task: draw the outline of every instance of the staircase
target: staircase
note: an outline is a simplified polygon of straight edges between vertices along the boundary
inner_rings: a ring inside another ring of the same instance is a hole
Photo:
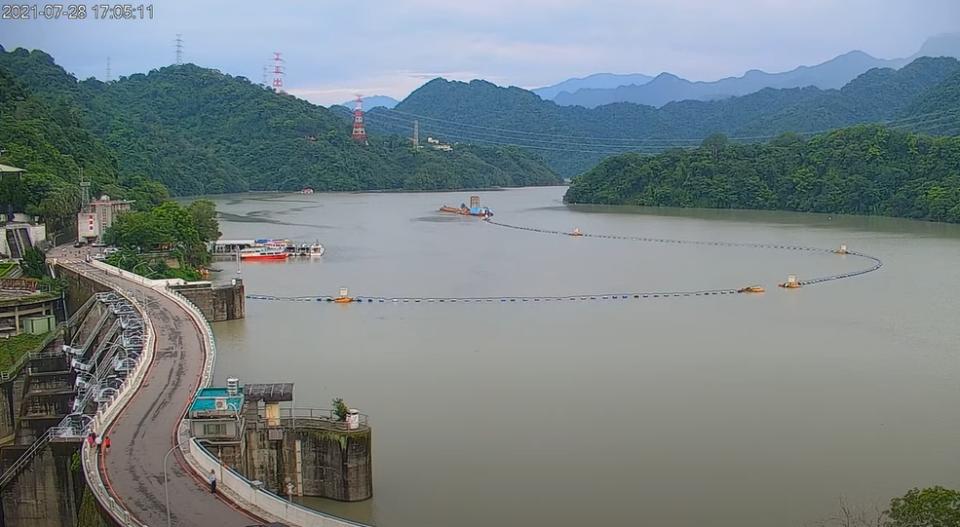
[[[16,235],[16,229],[6,229],[5,231],[7,244],[10,258],[13,259],[21,259],[23,254],[21,248],[18,243],[18,239]]]
[[[28,448],[0,477],[0,490],[4,487],[25,468],[34,457],[46,446],[50,439],[51,434],[49,430],[28,447]]]
[[[5,230],[10,259],[21,259],[26,249],[32,246],[29,235],[28,229],[24,227],[9,227]]]

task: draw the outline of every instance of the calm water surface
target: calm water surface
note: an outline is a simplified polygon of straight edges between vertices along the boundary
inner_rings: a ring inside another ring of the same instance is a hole
[[[869,508],[918,485],[960,486],[960,415],[956,411],[960,380],[956,294],[960,287],[960,227],[907,221],[782,213],[570,208],[561,204],[562,187],[479,193],[501,221],[545,228],[687,239],[785,243],[827,247],[841,245],[882,257],[885,268],[865,276],[788,292],[774,287],[789,274],[807,277],[851,271],[865,264],[852,258],[785,251],[666,245],[542,235],[493,227],[482,222],[433,212],[441,205],[465,202],[468,194],[277,194],[216,197],[225,238],[280,237],[326,245],[322,260],[243,264],[247,292],[278,295],[335,294],[341,285],[362,296],[451,296],[548,295],[766,285],[767,294],[618,301],[520,304],[338,305],[247,301],[247,319],[214,325],[218,340],[217,382],[234,375],[248,382],[294,381],[298,406],[326,407],[337,395],[370,416],[374,432],[374,500],[356,505],[312,500],[321,509],[388,527],[534,525],[803,526],[832,515],[840,498]],[[235,277],[235,265],[226,262],[221,278]]]

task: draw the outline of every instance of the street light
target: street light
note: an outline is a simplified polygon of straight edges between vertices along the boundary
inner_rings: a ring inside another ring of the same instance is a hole
[[[165,455],[163,459],[164,487],[166,509],[167,527],[171,527],[171,515],[169,502],[168,481],[166,466],[168,457],[173,451],[181,446],[179,440]]]

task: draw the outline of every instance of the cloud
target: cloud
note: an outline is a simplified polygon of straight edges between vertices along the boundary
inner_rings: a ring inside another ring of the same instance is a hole
[[[435,75],[458,80],[483,78],[499,84],[538,86],[596,72],[649,73],[669,71],[694,80],[710,80],[758,68],[776,72],[815,63],[857,48],[885,58],[911,55],[930,34],[960,31],[960,0],[742,0],[444,0],[372,0],[359,4],[338,0],[259,3],[222,0],[165,0],[152,21],[142,21],[103,31],[103,24],[0,23],[0,45],[45,49],[68,70],[82,76],[104,77],[106,55],[111,54],[114,75],[141,72],[172,63],[174,35],[184,32],[186,60],[258,81],[273,51],[282,51],[287,61],[285,84],[291,92],[326,104],[346,101],[356,92],[402,97]]]
[[[340,104],[353,98],[359,93],[365,96],[380,95],[386,95],[398,99],[402,99],[427,81],[440,77],[450,80],[458,80],[467,81],[479,78],[485,78],[492,82],[498,83],[505,80],[498,77],[485,77],[477,72],[469,71],[397,71],[386,74],[351,80],[349,84],[339,83],[330,83],[303,85],[288,88],[287,92],[291,94],[321,105],[328,106],[334,104]]]

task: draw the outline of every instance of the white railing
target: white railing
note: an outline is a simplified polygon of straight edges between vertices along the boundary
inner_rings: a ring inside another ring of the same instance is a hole
[[[206,350],[200,384],[197,390],[210,386],[213,381],[214,369],[216,358],[216,344],[213,331],[207,319],[195,304],[180,293],[174,290],[169,289],[165,289],[161,291],[187,310],[196,323],[201,332],[206,344]]]
[[[117,267],[98,260],[91,260],[88,264],[107,273],[122,277],[130,281],[152,289],[156,289],[172,285],[183,285],[187,283],[185,280],[177,278],[156,280],[146,278],[137,274]]]
[[[116,292],[127,299],[138,311],[143,321],[144,335],[142,353],[134,371],[127,378],[116,395],[108,401],[99,404],[91,428],[99,433],[109,427],[139,388],[154,357],[154,343],[155,337],[152,324],[145,308],[136,299],[122,291]],[[131,513],[111,496],[103,482],[98,465],[98,451],[85,441],[81,450],[81,460],[88,485],[98,501],[118,524],[125,527],[147,527],[139,521]],[[96,277],[79,269],[72,268],[73,271],[95,281],[104,283]]]
[[[219,487],[228,489],[230,498],[243,508],[254,509],[259,513],[264,513],[284,523],[301,527],[369,527],[364,524],[351,521],[295,504],[263,489],[224,465],[194,439],[189,438],[184,456],[192,470],[203,477],[212,470],[217,472]],[[167,288],[168,285],[181,285],[173,281],[159,281],[147,279],[97,261],[94,266],[108,273],[123,277],[160,292],[184,308],[196,323],[205,341],[204,365],[198,389],[209,386],[212,382],[216,357],[216,344],[212,328],[206,318],[195,304],[178,292]],[[146,367],[153,361],[153,328],[143,306],[128,294],[121,292],[142,313],[146,337],[143,354],[135,372],[123,386],[118,396],[100,408],[94,422],[94,429],[102,430],[112,422],[141,383]],[[97,450],[84,442],[82,456],[83,466],[89,484],[99,502],[119,524],[125,527],[145,527],[107,492],[97,466]],[[84,272],[74,269],[78,273],[96,280]],[[182,422],[180,433],[185,434]]]
[[[213,470],[217,475],[219,489],[228,488],[228,497],[242,508],[254,510],[258,516],[265,515],[271,516],[279,522],[298,527],[370,527],[365,524],[344,519],[293,503],[265,490],[223,464],[193,438],[187,438],[188,434],[183,422],[179,430],[182,445],[187,445],[185,458],[189,466],[201,477],[205,477]],[[212,328],[206,318],[195,304],[177,291],[166,289],[161,290],[185,308],[197,324],[207,343],[204,365],[200,388],[209,386],[212,382],[216,353],[216,344]],[[330,416],[333,412],[325,411],[316,415]]]
[[[216,474],[218,489],[226,488],[226,494],[234,501],[251,506],[257,510],[259,516],[266,516],[284,524],[301,527],[369,527],[368,525],[341,518],[299,505],[265,490],[229,467],[224,465],[195,439],[188,441],[189,446],[187,459],[205,475],[212,471]]]

